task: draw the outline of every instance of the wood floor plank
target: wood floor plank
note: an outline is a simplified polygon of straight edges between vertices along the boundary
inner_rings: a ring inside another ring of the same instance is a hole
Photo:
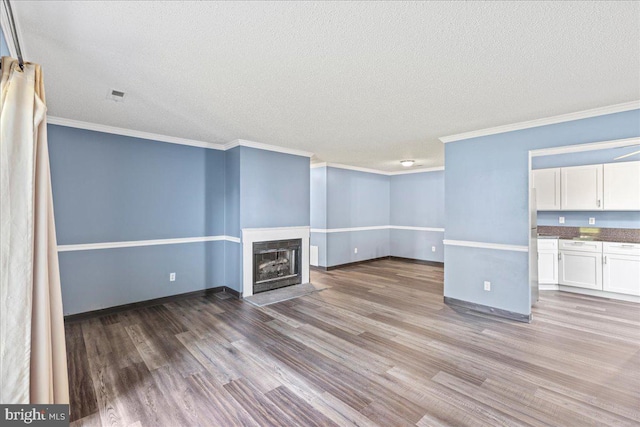
[[[262,426],[269,426],[278,427],[284,425],[297,425],[296,421],[287,414],[292,412],[285,408],[281,409],[256,389],[243,379],[240,379],[229,382],[223,386],[228,393]]]
[[[320,370],[314,364],[310,362],[311,355],[308,351],[303,354],[292,354],[284,352],[279,349],[269,348],[267,351],[282,362],[319,388],[326,391],[340,399],[355,409],[360,410],[371,402],[361,391],[353,388],[350,379],[340,376],[336,376],[334,372],[327,373]]]
[[[203,422],[201,426],[239,426],[256,427],[260,426],[259,422],[254,419],[241,403],[236,401],[225,389],[211,381],[209,373],[203,372],[191,376],[187,379],[193,386],[194,391],[202,398],[197,401],[198,415],[208,415],[207,422]]]
[[[312,270],[312,281],[328,288],[320,292],[261,308],[236,299],[221,300],[212,295],[187,298],[153,307],[140,308],[66,324],[72,426],[80,426],[280,426],[403,426],[551,426],[640,425],[640,304],[558,292],[542,292],[539,303],[533,309],[533,322],[526,324],[466,310],[458,310],[443,304],[443,268],[393,260],[381,260],[325,272]]]
[[[86,349],[82,333],[82,326],[78,323],[67,324],[65,328],[67,348],[68,355],[67,362],[69,382],[75,386],[70,388],[70,401],[74,403],[70,407],[70,420],[75,421],[90,415],[97,411],[97,402]]]
[[[156,388],[152,377],[144,362],[138,363],[126,366],[118,370],[114,380],[113,386],[117,395],[121,401],[121,406],[125,412],[123,415],[124,422],[128,425],[133,424],[135,420],[143,425],[150,425],[166,419],[168,414],[163,414],[163,409],[166,405],[165,398],[160,389]],[[136,402],[142,402],[142,404],[136,404]]]
[[[141,357],[149,370],[157,369],[157,368],[168,365],[170,361],[169,357],[155,341],[153,338],[153,332],[150,330],[146,330],[138,324],[125,327],[125,328],[131,340],[137,349]]]
[[[108,340],[113,353],[118,355],[118,364],[120,368],[134,365],[143,361],[138,350],[132,341],[124,326],[121,322],[109,324],[104,326],[105,334]]]
[[[103,425],[100,416],[100,412],[95,412],[82,418],[74,420],[70,419],[70,427],[100,427]]]
[[[298,397],[283,385],[266,393],[267,398],[272,401],[275,405],[288,415],[298,425],[304,426],[333,427],[338,427],[335,423],[312,407],[311,405]]]

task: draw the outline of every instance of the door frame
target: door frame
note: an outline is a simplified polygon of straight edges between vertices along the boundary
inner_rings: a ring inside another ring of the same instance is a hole
[[[559,154],[576,153],[580,152],[600,150],[614,148],[618,148],[640,144],[640,137],[629,138],[596,142],[552,147],[548,148],[529,150],[528,155],[528,217],[529,230],[533,225],[533,217],[532,213],[536,206],[531,206],[532,200],[532,159],[536,157]],[[529,274],[530,282],[535,277],[537,281],[537,243],[530,239],[529,244]],[[536,256],[531,255],[534,250]],[[536,262],[532,262],[535,258]]]

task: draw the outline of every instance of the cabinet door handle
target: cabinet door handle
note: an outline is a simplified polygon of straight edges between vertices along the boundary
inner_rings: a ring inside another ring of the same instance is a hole
[[[597,207],[600,207],[601,205],[601,200],[598,199],[597,202]]]
[[[561,261],[562,259],[562,253],[558,253],[558,260]]]
[[[606,254],[603,258],[603,263],[606,264],[607,264],[607,258]]]

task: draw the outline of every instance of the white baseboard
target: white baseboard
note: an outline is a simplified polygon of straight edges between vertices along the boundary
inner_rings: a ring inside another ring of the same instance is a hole
[[[578,294],[598,297],[616,300],[631,302],[640,303],[640,296],[622,294],[590,289],[559,285],[539,285],[539,291],[551,291],[558,290],[564,292],[574,293]]]

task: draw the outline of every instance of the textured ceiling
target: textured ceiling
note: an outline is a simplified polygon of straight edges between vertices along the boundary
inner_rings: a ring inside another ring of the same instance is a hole
[[[14,12],[20,27],[26,59],[44,66],[49,115],[222,144],[238,138],[314,152],[317,160],[388,170],[400,170],[399,159],[413,158],[426,168],[444,164],[444,152],[440,136],[594,108],[640,99],[640,2],[405,2],[223,2],[93,1],[89,2],[13,1]],[[104,99],[110,87],[128,93],[124,104]]]

